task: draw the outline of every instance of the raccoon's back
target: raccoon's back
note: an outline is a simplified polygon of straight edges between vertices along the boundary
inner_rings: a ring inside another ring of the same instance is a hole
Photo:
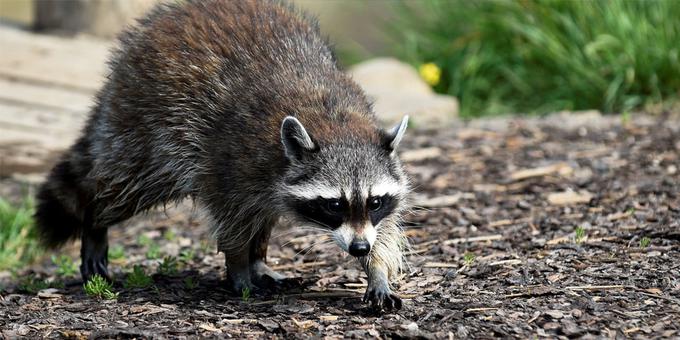
[[[136,26],[121,35],[119,48],[110,62],[111,72],[110,82],[102,99],[116,101],[113,106],[117,108],[113,122],[128,127],[152,124],[180,124],[195,123],[205,125],[224,124],[225,115],[264,115],[257,120],[279,124],[285,114],[294,114],[304,102],[321,101],[325,98],[308,98],[319,87],[334,87],[338,71],[331,52],[319,33],[316,24],[282,3],[270,1],[232,1],[210,0],[158,6]],[[242,125],[256,121],[241,119]]]
[[[120,149],[121,154],[130,153],[130,148],[141,159],[145,159],[138,150],[143,148],[152,160],[172,169],[180,157],[185,168],[200,167],[202,173],[221,173],[222,177],[260,179],[259,187],[267,186],[274,176],[281,173],[285,162],[279,134],[282,120],[289,115],[297,117],[321,145],[327,140],[346,140],[348,136],[355,139],[375,141],[379,133],[370,106],[361,89],[338,68],[331,52],[314,22],[282,2],[275,1],[243,0],[236,1],[206,0],[160,5],[134,27],[123,33],[110,62],[111,74],[98,99],[99,107],[90,125],[104,145],[97,150]]]

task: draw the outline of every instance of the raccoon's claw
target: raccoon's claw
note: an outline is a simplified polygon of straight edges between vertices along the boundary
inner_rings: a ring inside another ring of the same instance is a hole
[[[366,292],[363,299],[363,303],[370,303],[371,307],[377,310],[387,309],[389,310],[393,309],[398,310],[402,308],[402,301],[400,297],[393,293],[387,288],[369,288]]]
[[[80,267],[80,271],[84,282],[86,282],[95,275],[99,275],[106,279],[106,280],[110,282],[112,281],[108,273],[107,265],[108,261],[106,257],[86,257],[82,259],[82,263]]]

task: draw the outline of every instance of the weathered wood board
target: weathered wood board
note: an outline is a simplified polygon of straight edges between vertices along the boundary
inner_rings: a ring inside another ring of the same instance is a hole
[[[82,37],[68,38],[35,34],[11,27],[0,26],[0,176],[43,172],[48,169],[63,151],[71,145],[77,136],[91,107],[94,94],[104,79],[106,67],[105,62],[111,42]]]

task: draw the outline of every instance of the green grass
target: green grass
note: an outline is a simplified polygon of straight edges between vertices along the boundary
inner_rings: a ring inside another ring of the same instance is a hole
[[[586,235],[585,230],[584,228],[579,226],[575,230],[575,237],[574,239],[576,243],[582,243],[584,240]]]
[[[124,247],[121,245],[115,245],[111,247],[110,246],[108,253],[108,258],[111,260],[121,260],[125,258],[125,254]]]
[[[247,303],[250,301],[251,297],[251,292],[250,288],[246,287],[245,287],[243,288],[242,289],[242,302]]]
[[[592,0],[588,1],[566,0],[483,0],[479,1],[457,0],[402,1],[396,5],[397,19],[389,25],[398,40],[395,53],[416,67],[433,62],[442,70],[440,80],[434,87],[436,91],[459,97],[462,116],[467,117],[507,113],[543,113],[561,110],[598,109],[607,113],[676,104],[680,85],[680,13],[680,0]]]
[[[150,260],[159,259],[161,255],[160,247],[157,243],[154,243],[150,244],[148,249],[145,254],[146,258]]]
[[[172,230],[167,230],[163,235],[164,239],[165,239],[168,241],[173,241],[175,240],[177,236],[175,232]]]
[[[465,265],[470,266],[475,260],[475,255],[472,253],[465,253],[463,258]]]
[[[175,275],[178,273],[179,266],[177,258],[173,256],[166,256],[160,264],[158,268],[158,272],[159,274],[168,276]]]
[[[196,256],[196,253],[194,249],[188,249],[180,252],[179,258],[180,260],[181,261],[185,263],[192,263]]]
[[[50,258],[54,264],[57,265],[56,274],[60,277],[71,277],[75,276],[78,272],[78,267],[74,261],[70,257],[65,255],[58,256],[54,255]]]
[[[146,274],[143,267],[139,265],[135,265],[132,272],[127,275],[124,285],[128,289],[133,288],[146,288],[154,284],[154,282],[152,277]]]
[[[111,283],[101,276],[95,273],[83,286],[85,293],[89,296],[104,299],[110,300],[118,298],[119,293],[113,291],[113,287]]]
[[[184,279],[184,285],[187,290],[192,290],[198,287],[198,281],[195,277],[189,276]]]
[[[0,197],[0,270],[8,270],[20,267],[30,262],[42,253],[37,238],[37,234],[33,226],[33,221],[32,216],[34,211],[33,200],[28,198],[18,205],[14,205],[5,200]]]
[[[649,247],[651,243],[651,239],[648,237],[644,237],[640,239],[639,244],[640,248],[645,248]]]
[[[59,281],[48,281],[44,279],[39,278],[33,274],[32,274],[19,279],[17,286],[17,290],[24,293],[35,294],[41,290],[49,288],[64,288],[63,282]]]

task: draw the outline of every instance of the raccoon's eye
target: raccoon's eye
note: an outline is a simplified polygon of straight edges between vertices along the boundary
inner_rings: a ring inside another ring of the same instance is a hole
[[[342,202],[340,200],[336,199],[330,199],[326,201],[327,207],[327,208],[330,212],[337,213],[342,212],[343,208]]]
[[[370,211],[376,211],[380,209],[382,205],[382,198],[380,197],[373,197],[368,199],[367,206]]]

